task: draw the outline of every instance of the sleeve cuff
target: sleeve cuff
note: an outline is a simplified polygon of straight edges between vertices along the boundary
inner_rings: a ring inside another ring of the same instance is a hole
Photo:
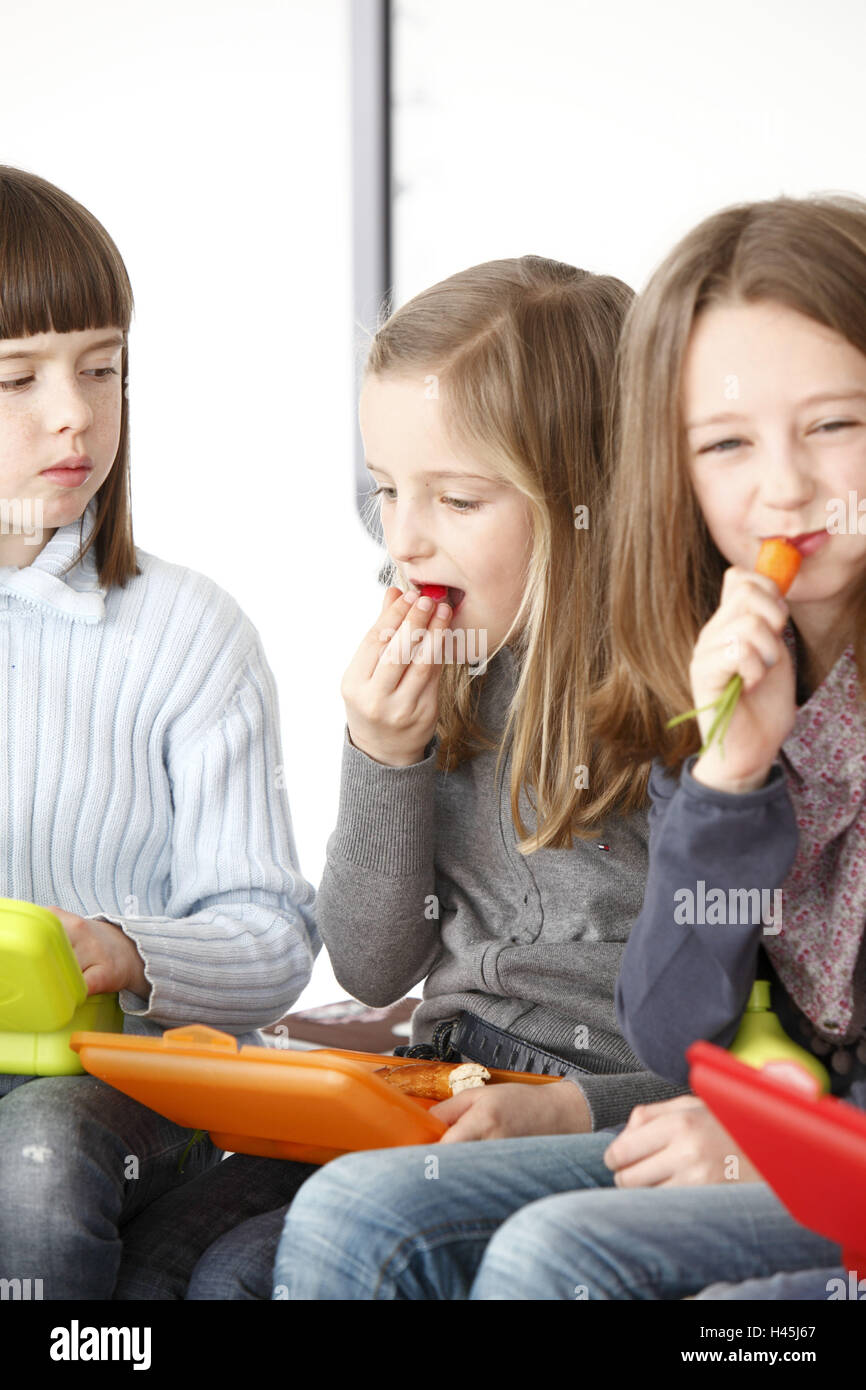
[[[767,780],[763,786],[747,792],[729,792],[711,787],[692,776],[692,769],[700,755],[692,754],[683,765],[680,784],[685,795],[695,800],[731,809],[740,807],[750,809],[758,805],[777,799],[787,791],[786,777],[782,764],[778,759],[773,762]]]
[[[130,990],[122,990],[118,992],[118,999],[120,1007],[124,1014],[130,1014],[145,1017],[150,1014],[153,1001],[153,982],[148,974],[147,961],[138,938],[129,930],[126,919],[106,913],[100,912],[92,920],[102,920],[117,926],[122,929],[125,935],[134,943],[143,962],[144,973],[151,986],[149,995],[146,999]]]
[[[427,871],[431,861],[434,832],[434,796],[438,739],[434,738],[428,745],[423,760],[412,765],[393,767],[378,763],[353,745],[346,726],[345,730],[339,815],[331,847],[345,859],[359,867],[377,872],[389,877],[402,877]]]
[[[691,1093],[688,1086],[671,1083],[651,1072],[618,1074],[571,1074],[564,1078],[580,1087],[590,1111],[593,1133],[627,1121],[632,1110],[637,1104],[650,1104],[667,1100],[679,1095]]]

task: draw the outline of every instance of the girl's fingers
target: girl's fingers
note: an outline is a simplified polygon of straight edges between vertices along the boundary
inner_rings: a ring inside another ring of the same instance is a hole
[[[747,639],[735,637],[721,640],[703,654],[701,661],[693,664],[691,678],[693,691],[700,692],[695,697],[699,708],[726,689],[730,678],[739,674],[746,690],[751,690],[764,679],[773,663],[766,663],[761,652]],[[714,717],[713,710],[708,710],[700,716],[708,729]]]
[[[400,683],[435,610],[435,605],[428,599],[420,598],[405,610],[401,619],[399,609],[396,616],[399,620],[396,626],[383,628],[379,634],[380,640],[378,658],[369,676],[379,690],[391,691]]]
[[[627,1128],[612,1141],[605,1153],[604,1158],[607,1165],[617,1170],[632,1166],[646,1160],[666,1147],[668,1142],[670,1126],[665,1116],[656,1116],[634,1129]]]
[[[787,603],[780,595],[774,581],[759,575],[746,574],[727,583],[723,582],[723,588],[719,607],[706,627],[713,628],[726,624],[734,618],[751,614],[762,618],[773,631],[781,634],[788,617]]]
[[[643,1104],[634,1107],[630,1114],[627,1126],[627,1132],[631,1133],[636,1129],[653,1120],[677,1110],[702,1107],[706,1104],[698,1097],[690,1093],[659,1102]]]
[[[441,644],[436,636],[450,623],[451,607],[445,603],[422,607],[428,600],[421,599],[406,616],[403,623],[381,652],[379,661],[371,676],[371,682],[380,691],[390,692],[399,687],[410,694],[423,688],[432,678],[441,663]]]
[[[777,664],[781,655],[782,645],[780,636],[766,625],[763,619],[753,614],[748,614],[732,623],[725,634],[725,639],[730,648],[734,660],[736,660],[740,649],[749,649],[758,654],[767,669]]]
[[[624,1169],[618,1169],[614,1177],[614,1186],[628,1188],[649,1187],[662,1185],[673,1177],[674,1171],[670,1150],[666,1148]]]
[[[732,675],[740,674],[745,682],[757,682],[784,657],[785,648],[780,634],[767,624],[763,615],[747,612],[738,617],[705,628],[696,647],[690,671],[693,688],[710,688],[716,683],[721,690]]]
[[[436,664],[441,665],[443,645],[438,635],[448,628],[453,611],[445,601],[435,606],[426,631],[412,656],[413,665]]]
[[[340,684],[354,743],[372,754],[374,745],[390,750],[392,756],[402,743],[413,749],[430,738],[420,738],[431,722],[435,725],[442,657],[440,633],[449,623],[453,612],[447,603],[436,604],[412,591],[407,595],[391,589],[386,594],[378,624],[367,633]]]
[[[414,601],[418,596],[412,591],[406,594],[389,587],[378,619],[364,637],[356,655],[358,674],[361,680],[369,680],[379,665],[383,655],[406,622],[413,609]],[[416,620],[420,620],[420,614],[415,614]]]
[[[728,599],[741,590],[751,590],[757,593],[763,593],[773,600],[777,600],[780,596],[780,591],[775,581],[768,576],[761,574],[754,570],[747,570],[737,566],[733,566],[724,572],[720,600],[723,605]]]

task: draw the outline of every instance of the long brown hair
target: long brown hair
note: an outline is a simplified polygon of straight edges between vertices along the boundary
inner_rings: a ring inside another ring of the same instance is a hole
[[[523,601],[513,626],[519,630],[512,646],[521,670],[501,739],[494,740],[479,722],[478,706],[484,675],[472,677],[466,665],[446,664],[441,676],[438,767],[448,771],[485,749],[499,747],[496,774],[512,729],[511,809],[521,852],[573,846],[573,835],[589,836],[631,781],[629,771],[609,779],[605,754],[591,756],[586,711],[587,697],[607,667],[607,625],[604,611],[605,515],[616,408],[614,368],[617,343],[632,292],[622,281],[531,254],[473,266],[421,292],[381,323],[369,349],[364,374],[382,376],[436,375],[444,425],[450,439],[487,463],[528,500],[533,543]],[[530,837],[518,808],[522,788],[536,814],[536,832]],[[588,508],[589,529],[576,525],[578,507]],[[577,769],[592,769],[588,787]],[[387,579],[396,583],[397,569],[392,563]]]
[[[685,759],[700,748],[700,735],[695,720],[666,731],[665,720],[693,705],[687,673],[698,634],[718,606],[723,573],[729,564],[709,534],[691,482],[681,399],[682,366],[695,320],[710,305],[773,302],[794,310],[835,331],[866,356],[866,199],[851,195],[816,195],[800,199],[788,197],[731,206],[709,217],[682,239],[657,269],[627,318],[620,354],[621,441],[612,497],[610,598],[613,656],[609,674],[594,696],[595,730],[615,748],[617,766],[642,766],[645,781],[654,756],[678,774]],[[866,583],[856,601],[854,646],[861,686],[866,696]]]
[[[109,474],[96,495],[97,509],[93,531],[86,547],[82,550],[84,516],[79,535],[79,558],[93,546],[101,585],[121,585],[138,573],[132,529],[129,468],[128,347],[127,336],[133,309],[133,296],[127,272],[117,247],[97,219],[66,193],[34,174],[8,166],[0,166],[0,341],[54,331],[60,333],[115,327],[123,332],[121,429],[117,453]]]

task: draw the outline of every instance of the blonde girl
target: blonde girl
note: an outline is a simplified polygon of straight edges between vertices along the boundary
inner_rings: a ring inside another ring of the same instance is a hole
[[[318,920],[337,975],[348,992],[373,1005],[388,1005],[424,980],[424,997],[412,1020],[411,1054],[563,1076],[544,1088],[509,1083],[462,1093],[433,1109],[449,1127],[436,1151],[440,1174],[494,1159],[494,1151],[555,1136],[600,1131],[625,1121],[636,1103],[667,1098],[678,1091],[639,1067],[614,1026],[612,992],[623,948],[643,895],[646,769],[617,769],[588,730],[587,705],[610,660],[603,601],[607,562],[609,463],[615,424],[614,368],[619,332],[632,295],[620,281],[542,258],[526,256],[477,265],[425,290],[382,323],[369,351],[360,404],[361,426],[390,562],[390,587],[342,682],[347,718],[339,812],[318,897]],[[415,1202],[436,1200],[418,1149],[355,1155],[328,1165],[312,1178],[309,1209],[329,1228],[335,1266],[327,1275],[308,1262],[309,1278],[344,1286],[334,1270],[365,1250],[374,1264],[382,1240],[416,1218]],[[282,1212],[212,1246],[191,1283],[192,1297],[266,1297]],[[515,1150],[514,1162],[530,1185],[547,1182],[548,1164],[528,1170]],[[371,1203],[346,1205],[357,1181],[371,1184]],[[488,1194],[472,1185],[464,1197],[483,1213]],[[421,594],[426,585],[438,585],[437,602]]]
[[[587,701],[610,661],[604,596],[610,455],[615,427],[614,369],[618,337],[632,294],[622,282],[534,255],[476,265],[420,293],[381,323],[369,350],[360,402],[361,427],[390,563],[383,605],[348,665],[342,684],[347,717],[338,819],[317,900],[317,919],[339,981],[368,1004],[388,1005],[424,981],[424,997],[413,1018],[410,1054],[563,1076],[542,1088],[508,1083],[460,1094],[433,1109],[449,1127],[436,1151],[440,1169],[479,1158],[477,1139],[485,1151],[522,1142],[515,1137],[598,1131],[625,1121],[635,1103],[662,1099],[679,1091],[640,1067],[616,1030],[612,991],[628,931],[642,899],[646,848],[645,769],[613,771],[587,729]],[[211,1245],[190,1283],[190,1298],[268,1298],[274,1255],[298,1165],[285,1164],[283,1174],[254,1172],[261,1202],[271,1182],[274,1208]],[[344,1199],[358,1173],[369,1174],[388,1217],[377,1237],[426,1189],[423,1158],[413,1149],[364,1154],[330,1164],[311,1179],[322,1220],[333,1222],[334,1253],[377,1246]],[[132,1234],[127,1296],[165,1296],[166,1284],[150,1272],[174,1262],[180,1228],[194,1245],[218,1187],[220,1210],[232,1200],[223,1185],[236,1167],[238,1214],[249,1214],[252,1161],[236,1156],[196,1183],[198,1218],[181,1211],[179,1197],[164,1200],[160,1231],[145,1217]],[[445,592],[435,603],[420,593],[430,583]]]

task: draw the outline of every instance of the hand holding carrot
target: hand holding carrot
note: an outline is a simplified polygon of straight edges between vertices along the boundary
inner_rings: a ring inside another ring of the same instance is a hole
[[[762,785],[785,737],[790,733],[796,714],[793,668],[781,635],[787,618],[787,606],[781,597],[793,581],[802,558],[794,546],[780,537],[763,543],[755,572],[732,566],[724,575],[720,607],[700,633],[689,669],[696,708],[669,721],[668,728],[689,717],[698,717],[703,740],[701,755],[693,769],[694,777],[721,790],[744,791]]]

